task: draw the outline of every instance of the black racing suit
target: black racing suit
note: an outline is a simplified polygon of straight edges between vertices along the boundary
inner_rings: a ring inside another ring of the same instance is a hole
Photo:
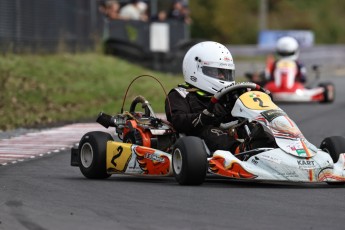
[[[169,91],[168,98],[165,102],[165,110],[167,119],[179,133],[191,136],[197,136],[204,140],[212,154],[215,150],[224,150],[231,151],[233,154],[239,143],[227,131],[219,129],[216,125],[207,125],[205,126],[199,123],[195,126],[195,121],[199,116],[203,110],[207,109],[212,95],[206,94],[205,92],[197,91],[194,89],[183,87],[178,87]],[[227,117],[227,122],[236,119],[232,117]]]

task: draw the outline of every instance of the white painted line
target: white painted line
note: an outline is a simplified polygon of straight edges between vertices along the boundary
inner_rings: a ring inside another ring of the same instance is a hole
[[[115,133],[115,129],[109,130],[96,123],[76,123],[74,124],[68,125],[61,127],[55,128],[29,133],[23,135],[0,140],[0,165],[4,166],[10,163],[16,164],[15,163],[24,161],[26,159],[33,159],[39,156],[41,157],[47,154],[58,153],[69,149],[74,146],[77,146],[81,137],[86,133],[92,131],[100,131],[107,132],[114,135]]]
[[[30,155],[20,154],[1,154],[0,152],[0,158],[9,157],[24,157],[25,158],[30,157]]]

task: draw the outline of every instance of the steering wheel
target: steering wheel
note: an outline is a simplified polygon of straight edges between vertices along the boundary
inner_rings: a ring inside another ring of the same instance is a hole
[[[145,110],[144,115],[146,117],[151,117],[149,116],[155,117],[155,115],[148,101],[142,96],[137,96],[132,102],[130,106],[130,113],[133,114],[135,113],[135,109],[138,103],[140,103],[142,104],[142,108]]]
[[[238,97],[249,89],[263,92],[269,95],[270,95],[270,92],[259,85],[251,82],[241,82],[243,83],[239,83],[222,88],[219,92],[218,92],[211,98],[211,102],[209,105],[208,110],[212,112],[215,105],[215,104],[222,100],[226,95],[230,95],[235,99],[239,98]]]

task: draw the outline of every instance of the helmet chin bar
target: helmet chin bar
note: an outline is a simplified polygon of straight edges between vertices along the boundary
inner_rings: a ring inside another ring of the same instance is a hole
[[[211,77],[205,76],[203,79],[203,85],[199,84],[199,80],[198,83],[194,85],[197,88],[208,93],[213,95],[220,91],[222,89],[230,86],[236,84],[235,81],[227,81],[216,79]]]

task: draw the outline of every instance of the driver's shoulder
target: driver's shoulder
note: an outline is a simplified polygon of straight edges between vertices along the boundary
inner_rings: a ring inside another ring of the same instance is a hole
[[[175,92],[177,92],[181,97],[186,98],[189,93],[190,93],[187,89],[187,88],[179,86],[174,88],[170,91],[170,93]]]

